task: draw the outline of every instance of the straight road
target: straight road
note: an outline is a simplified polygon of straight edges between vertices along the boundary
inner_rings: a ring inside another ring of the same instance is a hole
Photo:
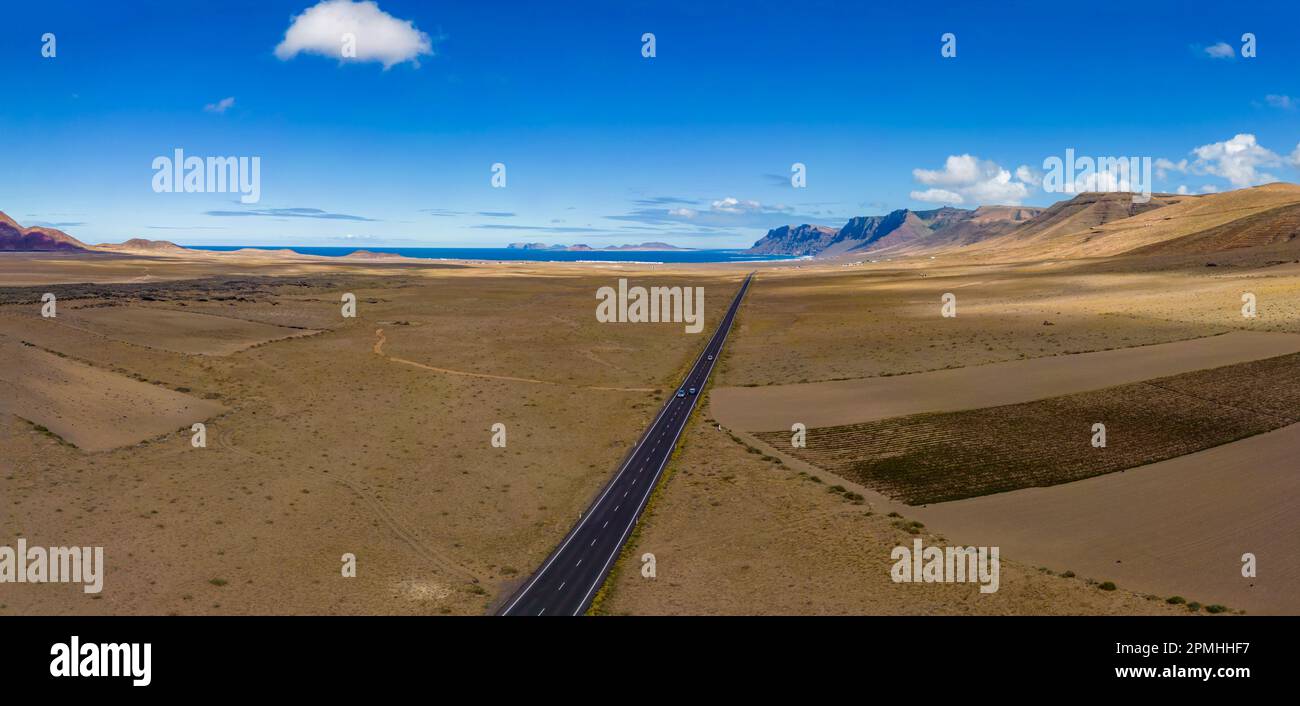
[[[613,478],[542,566],[499,610],[499,615],[579,615],[585,612],[616,560],[660,477],[698,398],[688,392],[692,387],[701,392],[719,356],[735,316],[753,277],[752,273],[747,276],[715,332],[678,389],[688,391],[684,397],[678,397],[673,389],[663,408]]]

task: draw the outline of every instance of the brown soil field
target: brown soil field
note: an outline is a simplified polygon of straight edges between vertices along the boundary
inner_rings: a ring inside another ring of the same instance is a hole
[[[95,283],[98,289],[108,289],[117,284],[141,285],[147,284],[165,288],[171,283],[208,277],[231,278],[340,273],[340,264],[332,258],[305,256],[286,251],[225,252],[185,251],[184,256],[150,254],[22,252],[6,253],[0,259],[0,287],[48,287],[55,284],[72,285]],[[355,274],[386,274],[404,270],[421,272],[463,270],[466,265],[412,261],[404,263],[386,263],[381,267],[366,267],[364,262],[349,262],[346,271]]]
[[[165,347],[170,331],[143,331],[130,342],[35,317],[42,287],[0,289],[0,334],[44,356],[152,392],[180,393],[221,405],[228,411],[208,422],[208,448],[196,449],[178,423],[144,444],[93,452],[64,445],[6,412],[0,476],[0,534],[48,544],[105,546],[105,592],[91,597],[73,586],[29,584],[6,587],[0,614],[479,614],[526,576],[558,542],[656,412],[668,388],[705,340],[675,324],[601,324],[595,320],[595,290],[622,277],[706,286],[706,330],[715,322],[744,273],[739,270],[669,272],[653,267],[464,267],[276,262],[267,257],[261,274],[70,286],[60,292],[60,315],[97,304],[186,315],[219,314],[232,320],[320,330],[316,335],[268,341],[220,356],[187,354]],[[358,318],[341,318],[341,293],[357,294]],[[491,447],[492,424],[507,425],[507,448]],[[95,258],[83,272],[65,273],[73,283],[91,280],[101,262]],[[357,578],[341,577],[341,556],[357,556]],[[176,266],[190,276],[208,265],[179,261]],[[115,425],[142,434],[142,424]]]
[[[211,314],[170,310],[154,307],[116,306],[92,306],[64,310],[50,322],[80,329],[109,338],[139,345],[193,355],[227,355],[251,346],[274,340],[316,333],[310,330],[297,330]]]
[[[1300,333],[1300,264],[1271,265],[1264,261],[1208,269],[1202,259],[1191,266],[1159,272],[1142,271],[1142,262],[1108,263],[1106,271],[1093,271],[1094,263],[1064,262],[1009,265],[970,265],[941,259],[857,266],[775,267],[764,270],[751,289],[734,346],[734,359],[724,384],[729,386],[782,385],[886,376],[1172,342],[1238,330]],[[1241,295],[1255,293],[1260,313],[1255,319],[1241,317]],[[947,292],[957,296],[957,317],[941,317],[941,296]]]
[[[208,420],[208,449],[194,449],[178,426],[130,446],[94,452],[62,444],[10,413],[0,414],[0,534],[46,544],[105,546],[108,571],[103,595],[89,597],[74,586],[20,585],[5,589],[0,614],[477,614],[488,610],[543,560],[610,475],[703,341],[676,324],[624,325],[596,323],[594,291],[621,278],[706,286],[707,332],[749,266],[760,270],[716,372],[718,384],[734,387],[888,376],[1177,342],[1224,341],[1259,332],[1300,334],[1300,264],[1245,255],[1169,264],[1157,272],[1129,262],[970,264],[939,259],[846,266],[842,263],[680,266],[334,260],[266,252],[175,257],[0,255],[0,337],[108,377],[219,404],[226,411]],[[890,549],[920,535],[929,543],[993,543],[955,513],[951,527],[921,513],[1037,492],[1065,492],[1270,439],[1272,432],[1140,469],[1046,488],[911,509],[780,452],[754,453],[715,422],[707,405],[687,432],[670,476],[624,559],[600,610],[611,613],[1188,614],[1159,599],[1174,593],[1244,608],[1171,569],[1183,542],[1212,542],[1214,557],[1244,541],[1278,562],[1263,534],[1293,537],[1293,509],[1265,506],[1265,515],[1243,522],[1255,494],[1294,495],[1265,476],[1226,501],[1220,528],[1203,537],[1204,513],[1167,513],[1133,542],[1152,579],[1117,570],[1075,545],[1056,555],[1006,534],[1000,591],[985,596],[974,585],[896,584],[889,579]],[[44,291],[59,295],[60,316],[94,308],[205,315],[317,334],[267,340],[220,355],[200,355],[160,330],[116,337],[34,318]],[[1114,543],[1102,502],[1060,531]],[[1256,457],[1290,470],[1287,439],[1274,452],[1245,452],[1234,461],[1243,469]],[[659,578],[641,579],[635,558],[647,550],[659,556]],[[1238,310],[1245,290],[1259,295],[1260,318],[1243,321]],[[1180,498],[1176,473],[1142,492]],[[959,317],[939,319],[939,295],[957,293]],[[358,295],[358,318],[341,319],[339,297],[346,291]],[[491,425],[508,425],[508,448],[491,448]],[[340,577],[343,553],[357,555],[358,577]],[[1281,337],[1244,347],[1253,358]],[[1117,592],[1097,588],[1106,579],[1120,582]],[[1145,550],[1170,545],[1175,556]]]
[[[857,423],[926,412],[953,411],[1026,402],[1300,351],[1300,334],[1233,331],[1225,334],[1176,342],[1095,352],[986,364],[905,375],[791,385],[755,387],[722,387],[713,392],[714,410],[719,420],[730,428],[751,431],[786,431],[797,421],[810,428]]]
[[[0,415],[15,415],[36,425],[35,431],[45,429],[85,451],[96,452],[127,446],[190,427],[195,422],[204,421],[225,411],[223,405],[93,367],[36,348],[0,334],[0,357],[5,361],[0,370]]]
[[[1172,596],[1254,612],[1295,613],[1296,555],[1287,544],[1296,533],[1295,479],[1298,424],[1136,469],[1073,482],[911,508],[850,480],[830,474],[789,455],[789,431],[780,434],[774,450],[740,430],[740,444],[708,418],[690,431],[635,545],[626,552],[603,611],[613,613],[859,614],[886,613],[1190,613],[1158,599]],[[1300,267],[1273,254],[1246,250],[1197,259],[1123,260],[982,267],[900,262],[861,266],[786,266],[763,272],[742,312],[704,416],[720,414],[722,393],[747,385],[876,376],[868,382],[888,385],[889,375],[1183,340],[1217,347],[1235,339],[1242,361],[1289,352],[1257,338],[1224,331],[1300,333]],[[968,588],[890,583],[886,547],[905,542],[899,522],[923,521],[923,534],[944,536],[949,543],[1003,546],[1005,580],[1003,592],[1017,585],[1016,598],[1002,605]],[[997,313],[994,336],[974,328],[964,337],[917,319],[937,320],[940,291],[957,292],[960,313]],[[1241,577],[1241,554],[1250,551],[1275,564],[1267,580]],[[1201,377],[1186,381],[1213,387],[1217,399],[1233,405],[1232,382]],[[1252,291],[1261,301],[1259,319],[1240,318],[1240,295]],[[658,579],[642,579],[638,556],[647,551],[657,554]],[[950,271],[955,287],[930,287],[936,271]],[[756,414],[779,417],[788,431],[787,410],[774,404]],[[1116,581],[1120,588],[1112,594],[1094,590],[1097,581]],[[990,301],[977,303],[962,294],[979,288]],[[897,291],[913,295],[924,284],[924,301],[910,302]],[[820,411],[815,400],[798,409],[809,416]],[[1238,361],[1209,357],[1205,366]],[[1021,313],[1019,329],[1005,316]],[[1079,434],[1086,446],[1092,421]],[[1153,376],[1182,370],[1156,367]]]
[[[973,543],[998,543],[1006,554],[1061,572],[1069,570],[1083,575],[1106,576],[1123,588],[1166,595],[1175,593],[1206,604],[1217,603],[1252,613],[1300,614],[1300,556],[1293,543],[1300,534],[1300,474],[1296,474],[1296,451],[1300,446],[1300,425],[1295,424],[1257,436],[1129,471],[1046,488],[1035,488],[912,509],[907,513]],[[1255,554],[1259,568],[1255,577],[1242,577],[1242,554]]]
[[[791,448],[789,453],[912,505],[950,501],[1031,487],[1051,486],[1181,456],[1300,421],[1300,353],[1020,404],[948,413],[934,413],[808,430],[805,448]],[[756,436],[774,447],[789,446],[791,435],[787,432],[760,432]],[[1107,444],[1104,448],[1092,447],[1093,423],[1105,423]]]
[[[1005,548],[1002,553],[999,591],[981,594],[977,584],[894,583],[890,578],[891,550],[921,537],[928,544],[970,544],[970,536],[923,527],[917,535],[903,529],[906,520],[888,516],[890,504],[873,500],[859,504],[834,489],[840,480],[800,464],[761,460],[698,411],[663,484],[619,563],[598,612],[606,614],[731,615],[1080,615],[1187,614],[1187,610],[1128,590],[1102,591],[1097,583],[1112,579],[1107,572],[1068,578],[1035,567]],[[648,552],[656,557],[656,578],[642,577],[640,556]]]

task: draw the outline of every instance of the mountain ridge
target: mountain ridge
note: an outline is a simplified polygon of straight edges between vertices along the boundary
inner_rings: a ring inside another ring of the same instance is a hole
[[[19,252],[52,252],[65,251],[72,252],[91,251],[90,246],[59,230],[41,226],[24,227],[0,210],[0,251]]]
[[[776,254],[800,256],[828,257],[861,252],[903,252],[965,245],[1006,233],[1036,216],[1045,209],[1017,206],[982,206],[976,209],[964,209],[949,207],[920,211],[898,209],[879,216],[855,216],[838,229],[827,226],[807,224],[782,226],[772,229],[745,252],[756,254]]]
[[[771,229],[746,252],[832,258],[863,253],[890,257],[959,252],[974,257],[1012,259],[1106,257],[1123,254],[1141,255],[1216,252],[1240,248],[1300,242],[1300,185],[1278,182],[1229,191],[1197,195],[1156,193],[1143,202],[1128,192],[1084,192],[1046,207],[982,206],[973,210],[948,207],[924,211],[899,209],[881,216],[857,216],[839,228],[810,225],[786,225]]]

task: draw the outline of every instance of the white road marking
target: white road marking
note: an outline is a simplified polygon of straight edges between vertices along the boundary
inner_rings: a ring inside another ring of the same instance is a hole
[[[504,610],[502,614],[508,614],[527,594],[555,560],[564,550],[585,524],[586,520],[590,517],[590,513],[582,515],[578,526],[573,529],[561,545],[534,576],[528,584]],[[628,462],[621,467],[615,477],[605,488],[593,506],[598,506],[617,483],[624,471],[630,466],[631,457]],[[651,425],[651,429],[661,422],[669,407],[664,407]],[[643,444],[644,440],[637,442]]]
[[[580,611],[582,607],[601,582],[603,575],[618,553],[617,548],[621,548],[637,519],[635,514],[629,522],[616,546],[616,551],[612,553],[606,561],[595,581],[584,595],[578,610],[574,612],[575,617]],[[668,459],[666,456],[656,472],[650,486],[652,488],[659,478]],[[723,333],[723,343],[729,335],[731,326],[729,321]],[[673,443],[674,448],[684,429],[679,428],[675,435]],[[747,278],[742,286],[741,295],[747,290],[749,279]],[[712,370],[717,360],[709,362],[707,377]],[[646,493],[642,500],[642,508],[648,499],[650,493]],[[694,399],[689,406],[693,409]]]
[[[728,312],[724,316],[724,324],[697,359],[692,369],[693,372],[700,364],[705,362],[705,354],[714,349],[715,344],[718,350],[727,340],[734,320],[734,316],[747,290],[753,273],[742,282],[741,289]],[[565,549],[570,541],[578,534],[585,522],[594,513],[580,513],[580,522],[569,534],[561,545],[523,590],[502,613],[507,614],[527,593]],[[649,493],[642,496],[640,505],[625,529],[614,552],[607,559],[600,574],[606,571],[625,541],[643,507],[648,499]],[[616,485],[623,472],[629,467],[631,459],[637,454],[634,452],[627,462],[620,468],[613,481],[607,485],[593,507],[598,506]],[[649,487],[652,489],[662,473],[668,459],[666,455],[657,468]],[[670,400],[669,405],[662,409],[659,415],[651,426],[651,430],[661,422],[676,400]],[[584,605],[601,580],[599,575],[581,600]],[[693,395],[685,407],[687,419],[693,410],[697,400]],[[716,360],[709,360],[702,379],[706,380],[715,366]],[[684,430],[678,423],[671,446],[674,448]],[[674,408],[671,420],[675,422],[681,412],[681,408]],[[621,508],[621,504],[615,507],[615,513]],[[665,435],[666,431],[661,433],[660,440]],[[574,616],[581,611],[580,605]],[[561,583],[561,590],[565,583]]]

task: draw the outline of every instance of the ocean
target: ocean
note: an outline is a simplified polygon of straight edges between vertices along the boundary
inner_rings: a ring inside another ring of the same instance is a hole
[[[213,251],[232,251],[247,247],[270,250],[287,249],[300,254],[339,257],[361,250],[378,253],[388,253],[417,258],[440,259],[508,261],[602,262],[607,263],[625,262],[648,263],[705,263],[791,260],[794,256],[778,255],[757,255],[738,250],[714,249],[654,251],[569,251],[492,248],[375,247],[309,247],[287,246],[185,246],[193,249]]]

